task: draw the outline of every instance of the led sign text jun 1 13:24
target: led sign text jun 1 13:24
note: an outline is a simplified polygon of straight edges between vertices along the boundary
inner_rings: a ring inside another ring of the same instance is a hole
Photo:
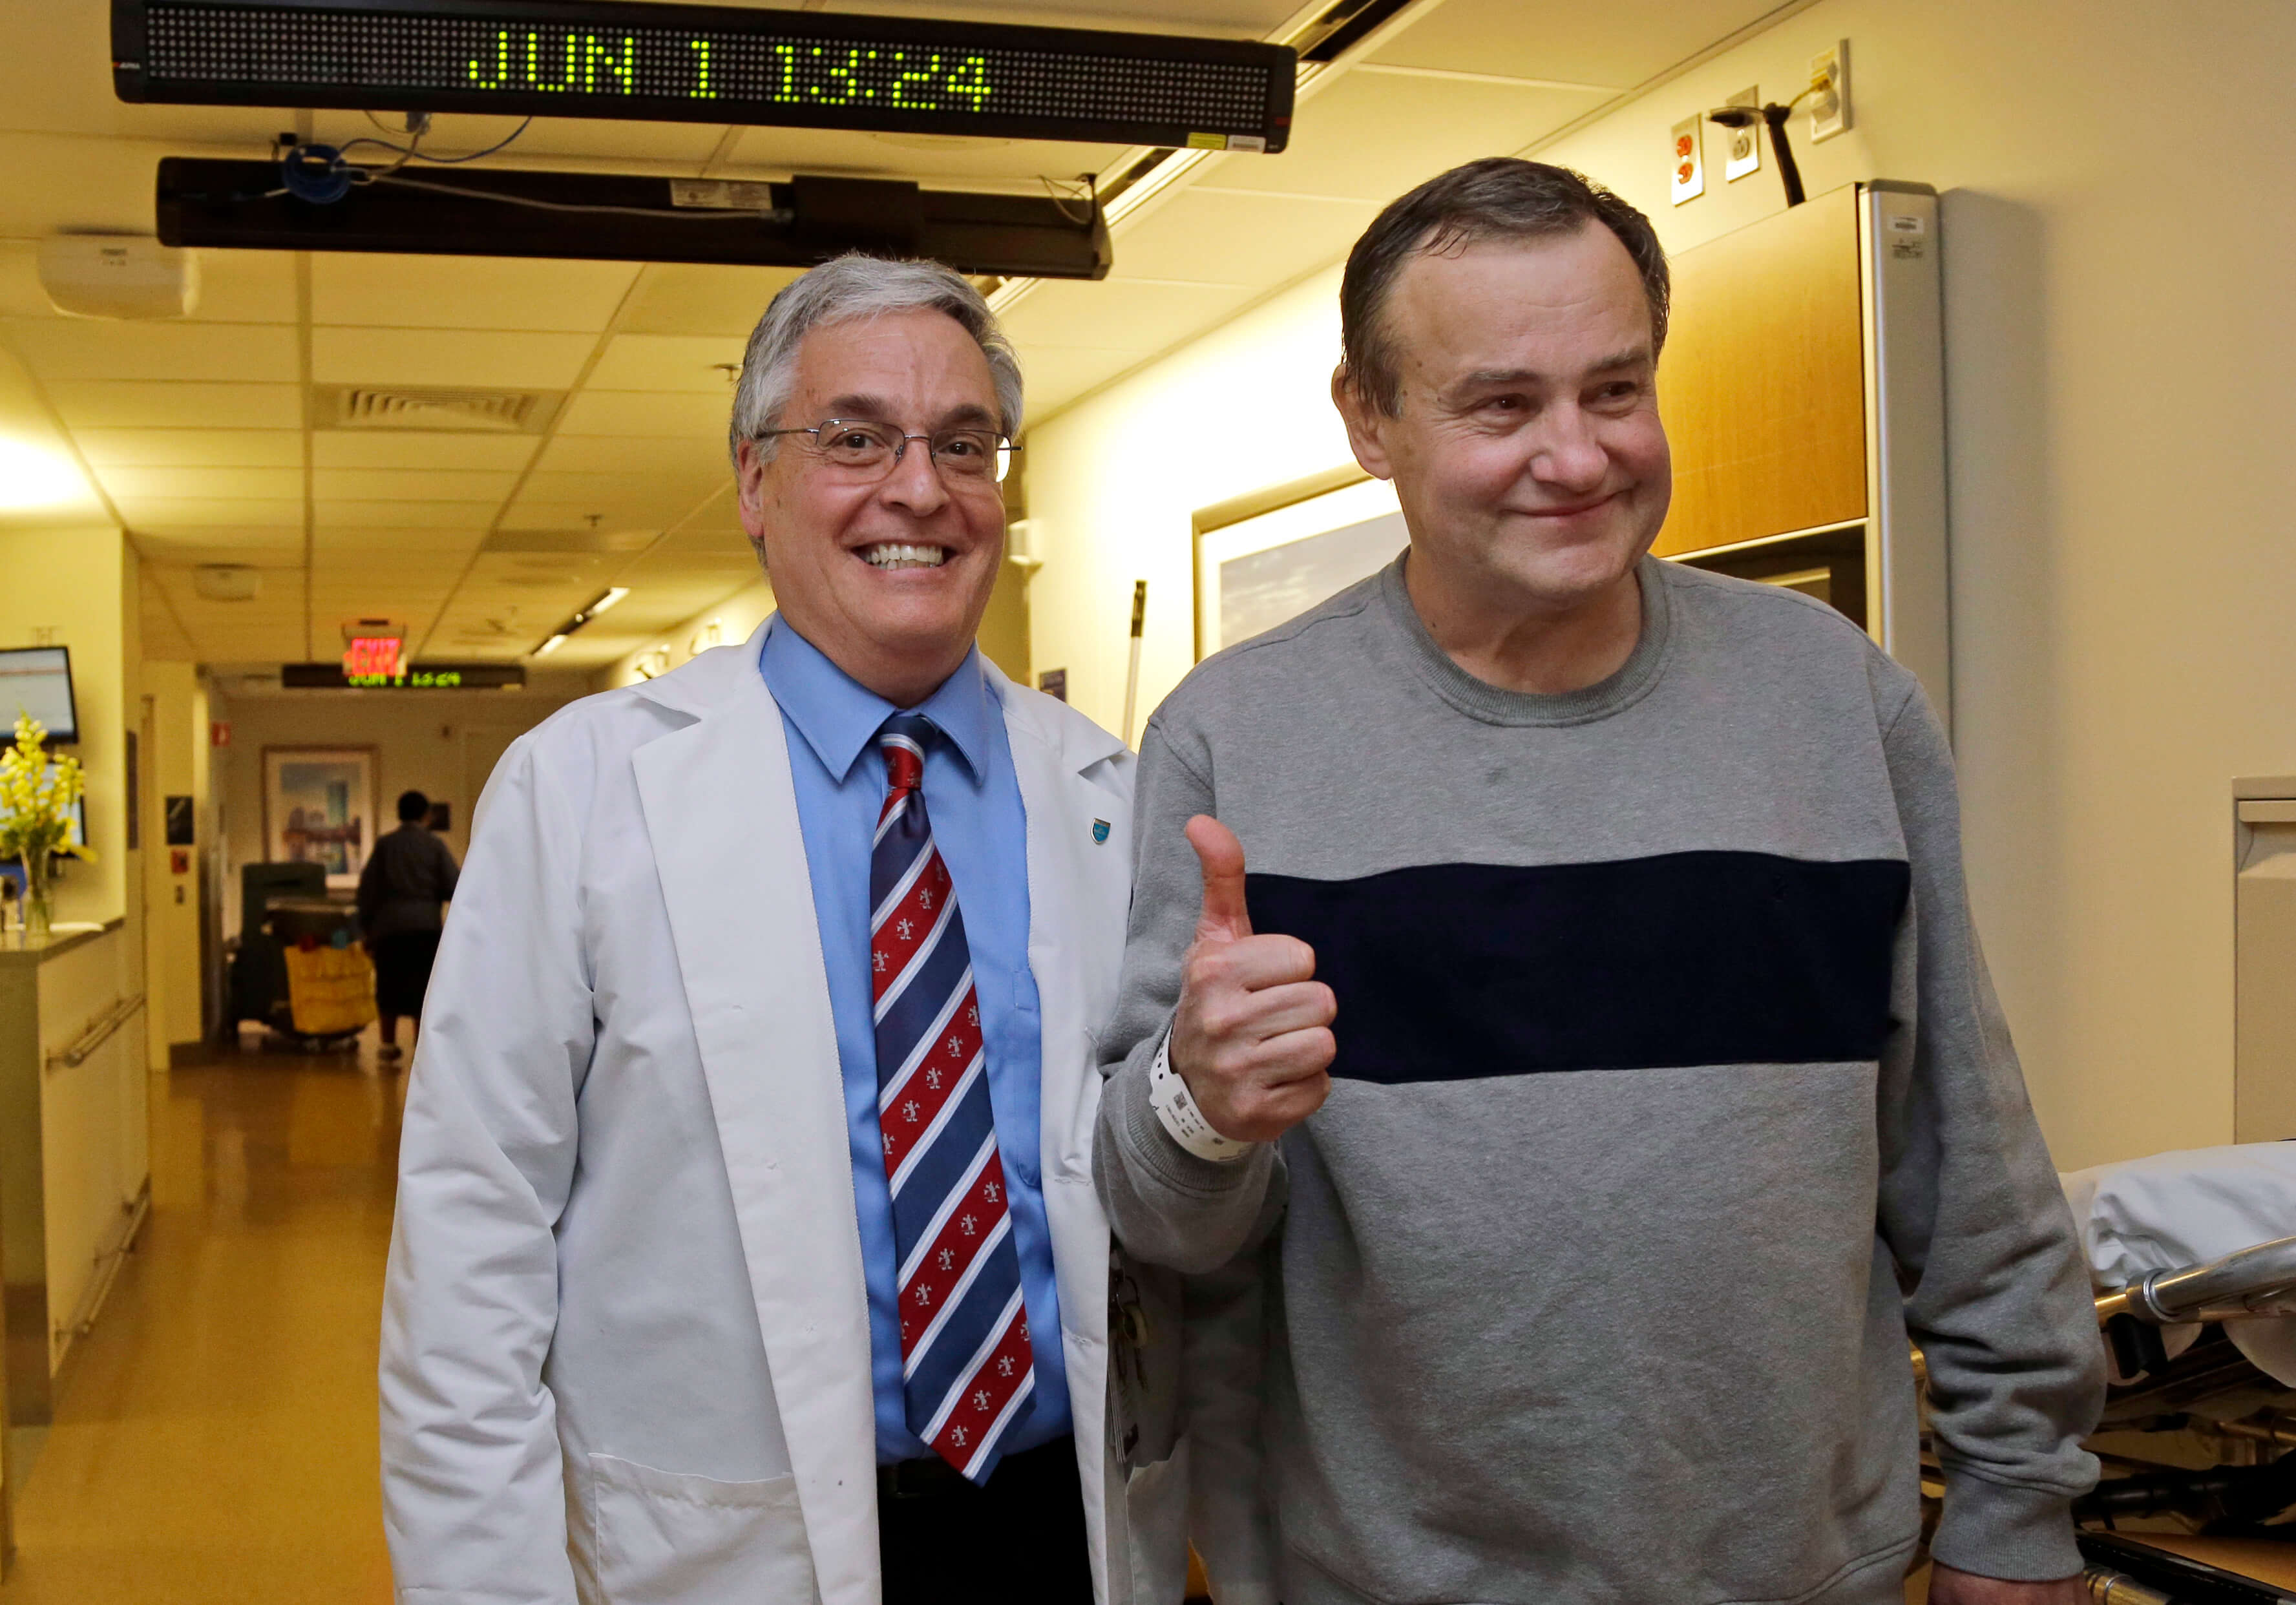
[[[1284,148],[1292,112],[1293,53],[1261,43],[873,16],[582,0],[112,0],[115,85],[123,101],[450,111],[835,127],[1270,151]]]

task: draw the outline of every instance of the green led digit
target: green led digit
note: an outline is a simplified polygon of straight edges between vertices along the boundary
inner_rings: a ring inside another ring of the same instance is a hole
[[[857,46],[848,50],[843,64],[828,67],[826,73],[830,85],[817,84],[811,86],[813,99],[830,103],[848,103],[859,97],[856,70],[861,53]],[[815,53],[819,54],[819,48],[816,47]]]
[[[971,103],[968,109],[976,112],[985,110],[985,102],[993,92],[988,77],[985,56],[976,54],[965,57],[944,86],[951,94],[968,98]]]
[[[709,41],[702,39],[690,40],[690,45],[698,54],[698,86],[689,93],[692,98],[716,98],[717,91],[710,86],[709,76],[711,48]]]
[[[634,86],[635,37],[625,36],[619,57],[611,45],[594,37],[584,36],[583,87],[587,91],[597,91],[600,86],[599,69],[602,62],[605,70],[604,88],[607,92],[631,93]]]
[[[511,37],[509,29],[498,30],[496,45],[495,77],[486,78],[482,61],[475,58],[468,62],[469,77],[477,86],[488,90],[501,89],[509,76],[511,69]]]
[[[772,47],[780,59],[782,76],[781,85],[774,93],[771,98],[776,101],[795,101],[802,98],[797,86],[796,47],[792,45],[778,43]]]
[[[904,108],[931,111],[939,109],[939,102],[930,94],[929,86],[937,81],[942,58],[937,51],[924,68],[899,71],[890,87],[890,95],[894,104]],[[913,95],[907,91],[911,84],[928,86],[928,93]],[[897,53],[893,60],[897,67],[906,59],[906,53]]]
[[[555,83],[541,78],[541,48],[543,41],[540,30],[529,29],[526,38],[526,79],[529,86],[546,91],[563,91],[572,87],[578,67],[577,37],[570,32],[563,40],[563,79]]]

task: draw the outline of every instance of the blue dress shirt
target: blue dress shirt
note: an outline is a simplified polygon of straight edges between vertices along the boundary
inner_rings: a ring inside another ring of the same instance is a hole
[[[927,752],[922,785],[933,835],[958,893],[982,1016],[988,1083],[1034,1354],[1034,1405],[1004,1445],[1008,1454],[1041,1445],[1071,1430],[1054,1262],[1040,1175],[1041,1020],[1037,989],[1028,960],[1027,822],[1000,701],[983,671],[978,650],[918,708],[946,736]],[[778,617],[761,647],[760,672],[798,739],[787,743],[838,1043],[869,1311],[878,1463],[934,1456],[906,1423],[897,1307],[897,1252],[877,1111],[878,1081],[870,979],[870,870],[873,837],[888,784],[875,735],[896,708],[850,678]]]

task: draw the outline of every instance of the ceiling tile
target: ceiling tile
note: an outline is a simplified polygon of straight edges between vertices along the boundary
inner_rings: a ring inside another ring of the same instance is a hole
[[[415,469],[445,471],[488,470],[514,471],[527,464],[538,442],[534,437],[520,435],[463,434],[409,430],[320,430],[312,437],[313,463],[320,469]]]
[[[730,408],[735,379],[744,355],[742,339],[722,336],[676,336],[623,333],[612,337],[586,382],[602,389],[633,391],[681,391],[711,395]]]
[[[725,440],[730,408],[723,397],[697,394],[615,391],[585,389],[571,398],[561,414],[555,432],[562,437],[590,435],[636,437],[682,436],[693,439]]]
[[[483,536],[483,530],[466,528],[410,528],[399,526],[322,526],[314,528],[313,545],[314,553],[393,554],[400,553],[425,553],[426,561],[436,561],[439,553],[461,553],[466,555],[476,552]]]
[[[582,334],[472,330],[357,328],[322,326],[313,329],[312,377],[318,383],[385,386],[561,389],[570,388],[594,346],[594,338]]]
[[[631,263],[493,258],[316,252],[312,258],[313,320],[325,325],[590,332],[604,329],[639,273]]]
[[[304,538],[299,528],[231,527],[157,525],[134,527],[129,533],[139,550],[156,560],[182,564],[236,563],[291,569],[300,563]]]
[[[1030,346],[1021,351],[1027,415],[1039,419],[1063,406],[1086,391],[1149,359],[1147,352],[1073,347]]]
[[[1067,180],[1082,174],[1111,171],[1123,157],[1128,147],[1094,143],[881,133],[857,135],[832,130],[752,127],[742,133],[726,167],[742,176],[784,177],[796,172],[915,180],[930,187],[961,180],[1024,192],[1042,193],[1040,175]]]
[[[315,527],[337,528],[435,528],[481,531],[491,524],[498,507],[496,502],[441,502],[324,499],[315,502]]]
[[[43,380],[210,381],[222,379],[296,383],[299,372],[294,331],[280,325],[242,325],[149,320],[127,322],[78,318],[50,317],[10,321],[4,337],[16,352]]]
[[[212,498],[238,500],[270,498],[299,504],[303,489],[300,468],[201,467],[187,466],[113,466],[99,469],[98,476],[107,493],[122,505],[174,498]]]
[[[535,461],[537,471],[622,473],[670,473],[683,476],[732,476],[721,425],[706,438],[570,436],[562,434],[552,439]]]
[[[1006,332],[1027,351],[1037,346],[1066,346],[1105,348],[1117,346],[1145,352],[1174,345],[1230,314],[1257,291],[1238,286],[1135,283],[1048,281],[1038,283],[1004,319]]]
[[[821,9],[881,14],[941,17],[956,16],[991,21],[1019,22],[1160,33],[1193,33],[1238,38],[1261,38],[1300,10],[1295,0],[1171,0],[1166,4],[1152,0],[837,0]]]
[[[570,530],[585,528],[594,515],[608,532],[644,531],[651,535],[676,521],[677,512],[656,498],[631,498],[618,503],[602,498],[561,503],[533,502],[522,497],[504,510],[499,527],[505,531]]]
[[[1195,187],[1184,190],[1116,236],[1114,280],[1146,279],[1273,286],[1342,257],[1377,212],[1376,204],[1350,199],[1299,199]]]
[[[800,275],[797,269],[689,264],[654,264],[645,267],[619,327],[627,332],[675,335],[720,335],[746,340],[775,293]]]
[[[58,413],[73,430],[93,427],[299,429],[302,423],[300,388],[294,384],[94,381],[53,381],[46,388]]]
[[[144,430],[83,429],[73,431],[73,440],[86,458],[99,469],[119,466],[183,466],[273,468],[299,468],[302,461],[302,435],[295,430]]]
[[[203,322],[291,323],[298,318],[293,253],[201,248],[198,254],[201,289],[193,318]]]
[[[140,534],[146,530],[238,526],[297,529],[299,540],[303,511],[300,498],[237,498],[187,499],[152,497],[118,497],[114,501],[127,524]]]
[[[53,308],[39,281],[37,266],[38,242],[34,239],[0,241],[0,317],[54,315]]]
[[[1291,148],[1279,157],[1224,156],[1204,164],[1201,182],[1219,189],[1346,197],[1382,204],[1440,172],[1477,157],[1513,153],[1603,102],[1599,92],[1349,72],[1299,107]]]
[[[573,156],[632,162],[698,163],[709,158],[726,131],[721,124],[537,118],[521,133],[521,118],[441,112],[421,142],[418,150],[433,156],[457,157],[488,150],[516,136],[503,152],[505,162],[532,162],[540,158]],[[406,139],[393,127],[378,127],[359,112],[322,111],[315,119],[315,137],[338,143],[355,138],[368,138],[403,147]],[[350,152],[355,160],[389,162],[391,153],[377,145]],[[451,183],[452,168],[448,166],[429,176]]]
[[[497,502],[509,494],[519,476],[512,471],[319,468],[313,472],[314,493],[319,498],[335,501],[362,499],[384,501]]]
[[[8,127],[97,135],[196,140],[248,137],[259,141],[283,121],[276,110],[130,104],[117,99],[110,80],[111,45],[108,7],[37,4],[9,8],[7,52],[0,59],[0,105],[5,105]]]
[[[173,144],[40,133],[0,133],[0,168],[8,174],[8,183],[0,185],[0,238],[36,241],[53,232],[149,234],[152,228],[152,183],[157,160],[181,150]],[[71,10],[102,16],[102,8],[54,6],[10,7],[11,25],[20,13]],[[0,117],[18,110],[11,95],[0,87]],[[10,48],[0,62],[21,60],[11,31]],[[110,101],[108,86],[98,93]]]
[[[1374,62],[1623,88],[1640,84],[1775,9],[1775,0],[1611,0],[1593,7],[1570,0],[1447,0],[1372,54]]]

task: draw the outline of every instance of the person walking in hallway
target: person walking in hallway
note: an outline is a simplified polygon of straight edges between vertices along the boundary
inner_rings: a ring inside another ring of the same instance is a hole
[[[973,644],[1003,555],[1002,471],[1022,411],[1019,364],[974,287],[940,266],[853,257],[818,266],[777,294],[750,338],[730,430],[742,521],[769,572],[778,610],[748,642],[564,709],[511,748],[486,790],[408,1096],[383,1334],[381,1404],[386,1527],[402,1597],[490,1605],[748,1601],[829,1605],[1117,1605],[1177,1596],[1179,1514],[1129,1496],[1109,1437],[1111,1236],[1091,1186],[1088,1143],[1100,1088],[1091,1036],[1113,1005],[1128,897],[1131,752],[1078,713],[999,674]],[[1155,1585],[1134,1581],[1140,1529],[1169,1535]]]
[[[364,943],[374,963],[381,1044],[378,1057],[390,1061],[400,1058],[397,1028],[401,1015],[408,1019],[410,1049],[418,1036],[423,1003],[443,929],[442,905],[454,897],[459,872],[451,852],[425,824],[432,806],[423,793],[410,789],[398,798],[398,828],[379,838],[361,872],[356,897]]]
[[[1343,356],[1332,389],[1360,465],[1395,486],[1410,540],[1388,569],[1197,667],[1149,722],[1142,746],[1132,929],[1096,1140],[1097,1183],[1118,1235],[1142,1259],[1194,1273],[1257,1261],[1271,1281],[1263,1443],[1272,1524],[1251,1588],[1292,1605],[1411,1601],[1767,1601],[1895,1605],[1920,1535],[1920,1408],[1906,1339],[1921,1344],[1944,1496],[1930,1597],[1938,1605],[2071,1605],[2084,1595],[2068,1506],[2096,1474],[2080,1441],[2098,1416],[2103,1369],[2083,1262],[1980,951],[1963,880],[1956,782],[1946,738],[1918,683],[1843,616],[1804,596],[1650,558],[1670,498],[1671,465],[1656,386],[1669,279],[1649,220],[1564,168],[1496,158],[1443,174],[1387,207],[1351,251],[1340,291]]]

